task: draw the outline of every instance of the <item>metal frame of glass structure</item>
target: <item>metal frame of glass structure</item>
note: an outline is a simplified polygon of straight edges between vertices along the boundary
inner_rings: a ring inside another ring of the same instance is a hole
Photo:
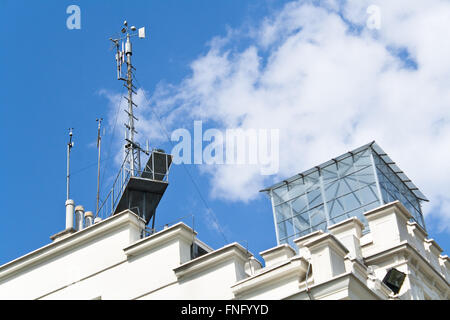
[[[425,229],[421,206],[421,201],[429,201],[422,193],[379,146],[374,141],[363,146],[301,173],[261,191],[269,193],[272,203],[276,234],[278,244],[285,243],[291,244],[296,249],[292,240],[317,230],[326,230],[330,226],[351,217],[355,216],[361,220],[366,227],[364,232],[368,232],[367,223],[364,213],[381,205],[398,200],[405,206],[412,215],[412,219]]]

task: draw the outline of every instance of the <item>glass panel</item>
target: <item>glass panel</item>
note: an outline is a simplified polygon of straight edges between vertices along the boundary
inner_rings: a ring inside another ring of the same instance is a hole
[[[287,236],[287,230],[285,222],[284,221],[279,223],[278,224],[278,230],[279,238],[282,239],[286,238]]]
[[[351,191],[352,191],[356,190],[360,188],[360,185],[358,181],[354,175],[350,175],[342,179],[344,183],[348,186]]]
[[[370,151],[371,150],[367,149],[359,153],[354,156],[355,161],[354,162],[354,166],[355,166],[357,170],[364,167],[371,166]]]
[[[310,210],[310,212],[309,210],[312,227],[314,227],[324,222],[326,223],[326,219],[323,205],[320,205],[320,206]]]
[[[286,221],[286,232],[288,237],[294,235],[294,231],[293,220],[292,218],[287,220]]]
[[[342,203],[344,203],[345,208],[348,212],[349,211],[353,210],[361,206],[360,202],[358,200],[355,195],[356,194],[351,193],[349,194],[344,196],[340,198],[339,198]]]
[[[374,155],[374,159],[376,159],[377,167],[377,173],[381,191],[385,204],[396,200],[399,200],[412,215],[417,222],[423,221],[423,219],[420,208],[416,212],[416,209],[419,204],[417,199],[415,196],[400,179],[390,168]],[[414,212],[418,213],[417,216]]]
[[[274,205],[284,202],[288,200],[288,190],[286,185],[285,185],[272,190]]]
[[[297,215],[293,217],[294,227],[294,234],[298,234],[310,228],[309,220],[306,214],[306,218],[305,219],[305,215]]]
[[[359,190],[357,194],[360,200],[364,204],[372,203],[373,202],[379,199],[376,193],[376,186],[374,183],[373,185],[366,187],[362,188],[364,189]]]
[[[305,193],[305,186],[301,177],[300,179],[298,179],[289,183],[288,186],[289,189],[287,198],[290,199],[296,198],[297,197]]]
[[[352,190],[351,191],[350,186],[347,182],[346,183],[344,179],[340,179],[338,182],[338,188],[337,192],[336,197],[339,197],[346,194],[350,193]]]
[[[330,218],[334,218],[339,216],[345,213],[345,208],[341,200],[342,199],[336,199],[327,203],[328,211],[329,209]]]
[[[301,196],[293,200],[291,204],[292,204],[292,208],[294,216],[296,214],[298,214],[304,212],[308,209],[306,194]]]
[[[331,225],[335,224],[347,219],[350,216],[347,214],[342,214],[338,216],[332,218],[330,224],[331,222]]]
[[[402,204],[404,204],[405,208],[412,214],[415,219],[416,220],[417,220],[416,213],[416,211],[410,203],[408,202],[404,203],[402,201]]]
[[[310,174],[306,176],[305,176],[304,180],[306,185],[307,190],[311,190],[315,189],[320,188],[319,181],[319,174],[318,169]]]
[[[417,212],[418,214],[418,219],[417,221],[421,227],[422,226],[425,230],[425,225],[423,216],[421,216],[423,215],[419,213],[421,212]]]
[[[343,177],[347,175],[352,173],[354,170],[352,157],[348,157],[338,162],[338,173],[340,177]]]
[[[325,196],[326,200],[330,200],[336,198],[337,194],[338,194],[338,190],[340,182],[340,180],[337,180],[337,181],[329,183],[324,186]]]
[[[327,226],[326,221],[320,224],[315,226],[314,231],[321,230],[325,232],[326,232],[327,228]]]
[[[365,213],[366,212],[367,212],[373,209],[378,207],[379,205],[380,207],[380,203],[377,199],[377,201],[375,201],[363,207]]]
[[[337,164],[334,163],[326,167],[321,170],[322,175],[324,184],[334,181],[338,179],[338,169]]]
[[[288,203],[284,203],[275,207],[275,214],[277,222],[283,221],[287,219],[292,217],[289,204]]]
[[[422,210],[421,209],[420,203],[417,199],[413,199],[415,200],[411,201],[412,204],[415,209],[421,214]]]
[[[413,193],[406,193],[405,196],[407,199],[411,204],[412,205],[417,208],[418,207],[417,204],[418,206],[417,199],[411,194]]]
[[[373,172],[373,168],[370,166],[356,172],[353,176],[356,177],[359,182],[363,184],[370,184],[375,183],[375,178]]]
[[[320,189],[315,189],[315,190],[308,192],[307,196],[309,204],[309,208],[312,208],[317,206],[318,205],[323,203],[321,194]]]

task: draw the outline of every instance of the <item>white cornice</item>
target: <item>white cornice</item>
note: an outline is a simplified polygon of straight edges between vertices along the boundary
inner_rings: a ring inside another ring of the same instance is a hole
[[[57,254],[74,247],[80,244],[85,243],[125,225],[133,225],[139,228],[142,227],[142,219],[129,210],[126,210],[122,212],[74,233],[58,241],[53,242],[1,266],[0,267],[0,279],[38,263],[42,262],[52,257]]]
[[[214,266],[229,259],[236,259],[240,260],[244,263],[248,261],[248,257],[252,255],[237,242],[235,242],[221,248],[196,258],[185,263],[173,269],[177,278],[179,278],[197,273]]]
[[[304,246],[308,248],[311,251],[315,249],[324,247],[328,246],[332,248],[338,253],[340,253],[342,257],[346,257],[344,256],[350,251],[333,235],[328,233],[324,233],[324,234],[305,243]]]
[[[334,234],[335,233],[341,233],[345,231],[354,229],[357,230],[357,233],[359,237],[361,236],[361,232],[364,228],[364,226],[362,222],[356,217],[351,217],[328,227],[328,230]]]
[[[428,235],[426,231],[416,222],[414,222],[408,221],[407,224],[409,226],[420,232],[423,238],[426,238]]]
[[[405,240],[397,245],[380,252],[364,257],[364,261],[366,265],[377,265],[380,261],[391,260],[393,255],[403,252],[407,253],[409,255],[414,255],[417,261],[421,262],[422,267],[421,269],[427,272],[429,276],[437,276],[442,286],[448,288],[449,284],[442,274],[433,267],[420,253]]]
[[[397,201],[392,202],[376,208],[364,213],[364,215],[369,221],[392,213],[392,210],[399,209],[395,211],[394,212],[402,214],[400,216],[406,221],[413,217],[411,215],[409,212],[400,201],[396,200]]]
[[[437,251],[437,256],[439,256],[442,251],[443,253],[443,250],[437,243],[434,239],[425,239],[425,242],[430,245],[430,246],[435,248]]]
[[[295,256],[288,261],[279,264],[268,268],[250,277],[244,279],[238,282],[231,287],[235,296],[238,298],[238,296],[250,291],[253,289],[258,288],[272,282],[272,283],[280,280],[280,279],[295,275],[297,276],[299,281],[306,274],[308,263],[305,259],[301,257]]]
[[[310,241],[310,240],[323,234],[325,234],[322,230],[318,230],[313,232],[298,238],[293,240],[294,243],[300,248],[305,242]]]
[[[287,251],[295,255],[295,250],[289,245],[284,243],[277,246],[260,252],[259,254],[262,256],[269,256],[274,253],[283,252]]]
[[[357,277],[352,272],[348,272],[337,276],[325,282],[320,283],[309,287],[309,292],[313,299],[321,300],[336,294],[340,292],[347,292],[346,294],[348,295],[352,289],[360,289],[365,290],[368,294],[372,296],[376,299],[380,299],[380,297],[374,292],[364,283]],[[285,299],[295,299],[302,295],[304,299],[311,299],[308,296],[305,288],[301,286],[301,291],[284,298]]]
[[[151,249],[176,238],[191,242],[194,238],[197,233],[192,229],[183,223],[180,222],[166,229],[160,231],[136,242],[129,246],[123,249],[125,254],[128,256],[135,256],[140,254]]]

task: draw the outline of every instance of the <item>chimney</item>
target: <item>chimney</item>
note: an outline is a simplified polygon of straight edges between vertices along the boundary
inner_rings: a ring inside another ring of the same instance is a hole
[[[84,216],[85,222],[84,220],[85,226],[86,227],[88,227],[92,225],[93,223],[93,213],[92,211],[89,211],[85,212]]]
[[[80,205],[79,205],[75,207],[75,229],[79,231],[83,229],[84,215],[84,207]]]
[[[70,199],[69,199],[65,201],[66,211],[66,229],[72,229],[74,226],[74,201]]]

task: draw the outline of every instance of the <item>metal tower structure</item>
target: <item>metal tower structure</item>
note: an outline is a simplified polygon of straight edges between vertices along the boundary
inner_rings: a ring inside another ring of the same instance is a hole
[[[126,128],[125,135],[125,163],[127,166],[131,175],[134,176],[138,175],[141,170],[140,156],[140,152],[145,152],[147,155],[149,151],[141,149],[139,144],[135,140],[135,134],[137,134],[135,127],[135,121],[139,120],[134,114],[134,108],[139,106],[133,101],[133,95],[136,94],[135,90],[136,88],[133,84],[133,72],[134,68],[131,61],[132,53],[132,48],[131,37],[135,36],[139,36],[139,38],[145,38],[145,29],[141,27],[136,34],[136,27],[133,26],[129,27],[127,21],[125,21],[121,33],[125,35],[116,39],[109,38],[113,42],[116,49],[117,75],[117,79],[124,82],[124,86],[126,87],[128,92],[127,97],[123,97],[128,101],[128,107],[125,111],[128,116],[128,121],[124,124]],[[122,68],[123,64],[126,64],[126,77],[122,77]],[[121,42],[121,48],[120,50],[119,42]]]
[[[117,65],[117,79],[123,81],[128,93],[125,98],[129,104],[126,110],[127,120],[125,134],[125,156],[122,165],[110,191],[97,210],[96,216],[107,217],[128,209],[144,219],[147,224],[152,220],[152,230],[154,229],[156,209],[168,185],[168,178],[169,168],[172,162],[172,156],[159,149],[149,150],[148,145],[144,151],[135,138],[136,133],[135,122],[139,120],[134,114],[134,109],[138,106],[133,100],[136,88],[133,84],[133,74],[134,68],[131,61],[132,53],[131,37],[145,38],[145,29],[141,27],[138,31],[134,26],[129,27],[126,20],[121,31],[122,35],[116,39],[110,38],[116,50],[115,58]],[[146,165],[141,168],[141,153],[148,157]],[[123,67],[126,63],[126,75],[123,76]]]

